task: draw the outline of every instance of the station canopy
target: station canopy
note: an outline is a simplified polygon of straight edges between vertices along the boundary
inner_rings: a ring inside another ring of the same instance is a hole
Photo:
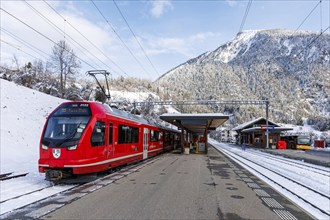
[[[192,133],[199,134],[204,134],[207,129],[207,131],[211,130],[215,130],[218,127],[225,123],[229,118],[229,116],[228,115],[224,115],[220,113],[205,113],[203,114],[164,114],[160,116],[161,119],[180,128],[184,127],[187,130]]]

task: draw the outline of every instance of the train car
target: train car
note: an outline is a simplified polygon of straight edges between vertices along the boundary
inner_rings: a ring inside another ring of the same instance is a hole
[[[291,134],[289,135],[281,136],[281,140],[286,141],[287,149],[295,149],[306,150],[310,150],[311,148],[311,140],[310,136],[306,135],[296,134]]]
[[[51,180],[57,180],[79,174],[85,174],[98,172],[110,169],[119,166],[148,158],[164,152],[163,134],[166,132],[175,133],[175,130],[168,130],[148,121],[144,118],[111,108],[107,105],[95,102],[66,102],[57,107],[48,117],[43,130],[40,142],[40,157],[38,162],[39,172],[46,173],[46,179]]]

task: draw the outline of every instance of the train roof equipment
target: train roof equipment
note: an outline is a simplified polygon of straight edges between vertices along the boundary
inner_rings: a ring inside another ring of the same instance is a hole
[[[94,78],[96,81],[101,90],[109,101],[110,97],[111,99],[110,93],[108,81],[107,76],[111,75],[110,74],[108,71],[104,70],[91,70],[86,72],[86,75],[90,75],[90,76],[94,77]],[[103,86],[102,87],[96,76],[97,75],[104,75],[107,88],[108,93],[107,94]]]

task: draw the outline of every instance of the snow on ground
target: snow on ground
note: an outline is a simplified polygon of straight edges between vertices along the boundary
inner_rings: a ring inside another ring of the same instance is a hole
[[[305,134],[309,135],[312,134],[318,137],[319,138],[323,136],[330,136],[330,131],[323,132],[315,130],[312,126],[305,124],[303,126],[299,126],[290,124],[279,124],[281,127],[292,128],[294,129],[286,132],[289,133]]]
[[[26,177],[3,181],[0,182],[1,197],[0,198],[1,203],[0,214],[18,208],[27,204],[57,193],[66,189],[68,187],[55,187],[49,194],[42,193],[36,197],[26,197],[18,201],[14,201],[2,202],[8,199],[39,189],[50,186],[49,182],[44,180],[44,174],[40,174],[38,171],[39,141],[46,118],[58,105],[66,100],[58,98],[21,86],[16,85],[15,83],[0,79],[0,92],[1,96],[0,100],[1,116],[0,125],[1,123],[0,132],[1,137],[0,144],[0,174],[12,172],[17,174],[29,172]]]
[[[1,108],[1,161],[1,173],[14,172],[29,172],[38,173],[38,167],[39,143],[42,131],[47,115],[51,113],[52,110],[65,100],[54,97],[22,86],[19,86],[14,83],[2,79],[0,80]]]
[[[281,157],[272,155],[272,159],[267,158],[267,153],[261,153],[257,150],[252,149],[248,149],[244,151],[241,149],[224,143],[220,143],[210,138],[209,142],[218,149],[226,154],[245,168],[285,196],[318,219],[329,219],[330,211],[330,199],[326,198],[297,185],[293,182],[279,175],[270,172],[266,168],[273,170],[286,177],[292,179],[326,195],[330,196],[330,176],[329,178],[330,169],[302,162],[296,165],[297,161],[289,159],[285,159],[287,163],[273,158],[284,159]],[[266,176],[271,179],[300,196],[300,198],[292,194],[277,184],[264,177]],[[328,215],[323,213],[306,203],[301,199],[302,198],[325,211]],[[322,171],[313,172],[313,168],[322,169]],[[296,164],[291,164],[290,160]]]

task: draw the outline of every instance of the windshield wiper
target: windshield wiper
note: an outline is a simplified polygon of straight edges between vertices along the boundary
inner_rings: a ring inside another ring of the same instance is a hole
[[[69,134],[68,135],[65,139],[58,144],[58,145],[62,145],[63,144],[72,138],[77,134],[78,130],[78,129],[82,123],[83,122],[80,122],[73,131],[74,132],[72,132]]]

